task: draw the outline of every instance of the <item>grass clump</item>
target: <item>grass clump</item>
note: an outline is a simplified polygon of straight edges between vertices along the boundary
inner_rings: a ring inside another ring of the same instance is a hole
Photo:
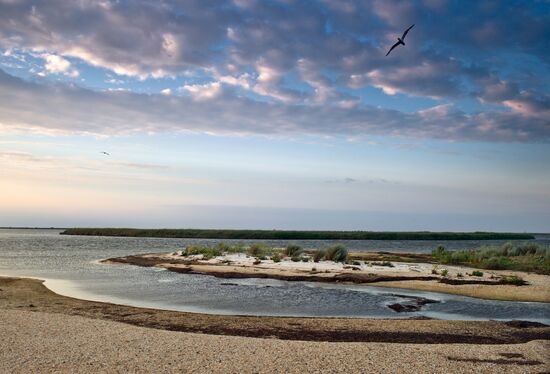
[[[222,255],[222,252],[218,248],[214,247],[195,245],[188,245],[182,252],[182,256],[198,255],[202,255],[204,259],[208,259]]]
[[[511,243],[507,243],[499,246],[482,246],[477,248],[457,251],[448,251],[442,245],[432,251],[432,257],[442,264],[460,264],[484,269],[497,270],[511,270],[533,272],[550,275],[550,247],[545,246],[535,243],[525,243],[519,244]]]
[[[309,262],[310,260],[310,258],[308,257],[303,256],[305,257],[301,257],[301,261],[304,262]]]
[[[297,245],[289,245],[285,248],[284,253],[285,255],[291,257],[300,255],[303,251],[302,247]]]
[[[299,262],[301,259],[301,257],[297,256],[293,256],[292,258],[291,256],[291,261],[294,262]]]
[[[518,276],[514,275],[510,276],[507,276],[503,277],[500,279],[500,283],[513,285],[520,286],[526,285],[527,283],[524,279]]]
[[[484,273],[483,272],[478,270],[475,270],[469,275],[479,277],[483,277]]]
[[[320,261],[325,258],[326,254],[326,251],[324,250],[316,250],[313,255],[313,259],[316,263]]]
[[[280,254],[276,253],[271,256],[271,260],[276,263],[280,262],[281,261],[281,257]]]
[[[336,245],[330,247],[326,250],[324,258],[327,260],[337,262],[344,262],[346,261],[348,256],[348,252],[346,248],[342,245]]]
[[[270,253],[272,250],[268,245],[261,243],[257,243],[250,245],[246,251],[249,256],[256,257],[260,257]]]
[[[448,273],[448,269],[443,269],[441,270],[441,274],[443,277],[447,277]]]

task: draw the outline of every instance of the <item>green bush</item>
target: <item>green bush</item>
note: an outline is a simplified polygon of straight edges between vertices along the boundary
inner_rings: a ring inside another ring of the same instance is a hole
[[[527,284],[527,282],[522,278],[518,276],[513,275],[511,276],[506,276],[500,279],[500,282],[504,284],[508,284],[512,285],[521,286]]]
[[[301,261],[304,262],[309,262],[310,260],[310,258],[308,257],[301,257]]]
[[[441,270],[441,274],[443,277],[447,277],[448,273],[448,269],[443,269]]]
[[[491,257],[487,259],[483,259],[481,262],[482,267],[488,269],[497,270],[501,270],[508,269],[513,267],[513,261],[510,259],[506,257],[498,256],[500,257]]]
[[[291,257],[300,255],[303,251],[302,247],[301,247],[297,245],[288,245],[284,251],[285,255]]]
[[[269,252],[270,248],[266,245],[262,243],[255,243],[250,246],[247,251],[248,255],[255,257],[263,256],[264,255]]]
[[[291,261],[295,262],[299,262],[301,259],[301,258],[297,256],[293,256],[292,258],[291,256]]]
[[[280,254],[277,253],[271,256],[271,260],[276,263],[280,262],[281,261],[281,257]]]
[[[185,248],[185,250],[181,252],[183,256],[196,255],[203,255],[203,259],[209,259],[213,257],[221,256],[222,252],[218,249],[215,247],[213,248],[208,246],[190,245]]]
[[[478,270],[474,270],[473,272],[472,270],[471,276],[481,277],[485,274],[483,272]]]
[[[324,250],[316,250],[313,255],[313,258],[314,262],[318,262],[324,258],[325,258],[326,254],[326,251]]]
[[[520,244],[510,243],[506,243],[499,246],[490,246],[486,245],[475,248],[456,251],[447,251],[444,247],[439,246],[432,251],[433,258],[442,264],[463,264],[484,269],[501,270],[513,270],[533,272],[544,274],[550,274],[550,248],[536,243],[526,243]]]
[[[348,252],[346,248],[344,246],[340,245],[334,245],[336,246],[332,246],[327,249],[325,255],[325,259],[328,260],[336,262],[344,262],[346,261],[348,256]]]

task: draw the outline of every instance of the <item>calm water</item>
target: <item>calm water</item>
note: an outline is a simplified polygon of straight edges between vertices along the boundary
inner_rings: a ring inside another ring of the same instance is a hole
[[[381,318],[405,318],[422,315],[435,318],[458,319],[518,319],[538,321],[550,324],[550,304],[490,301],[443,294],[361,286],[349,286],[303,282],[290,282],[254,279],[234,280],[221,279],[204,275],[179,274],[157,269],[120,265],[108,265],[96,263],[101,259],[139,253],[170,251],[181,249],[186,243],[215,243],[217,240],[205,240],[60,236],[58,230],[0,230],[0,275],[36,277],[47,280],[47,286],[61,294],[88,299],[155,308],[225,314],[368,317]],[[373,250],[426,252],[441,244],[453,249],[475,246],[480,242],[472,241],[355,241],[343,242],[351,250]],[[410,300],[414,295],[440,300],[442,303],[426,305],[421,312],[398,314],[388,308],[388,304]],[[330,245],[331,241],[301,241],[301,245],[308,248],[324,247]],[[537,242],[550,244],[550,236],[537,237]],[[269,241],[273,246],[285,246],[288,241]]]

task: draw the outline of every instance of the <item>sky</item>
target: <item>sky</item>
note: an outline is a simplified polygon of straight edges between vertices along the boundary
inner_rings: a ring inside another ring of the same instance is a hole
[[[74,226],[375,230],[393,230],[550,232],[550,1],[386,0],[281,0],[63,1],[0,0],[0,226]],[[414,24],[403,45],[384,55],[406,28]]]

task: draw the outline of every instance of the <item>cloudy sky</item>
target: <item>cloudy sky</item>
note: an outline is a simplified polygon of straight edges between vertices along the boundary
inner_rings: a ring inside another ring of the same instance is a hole
[[[61,1],[0,0],[0,226],[109,226],[332,229],[550,231],[550,1],[516,1],[419,0],[415,1],[289,0]],[[398,35],[414,23],[403,45],[384,57]]]

